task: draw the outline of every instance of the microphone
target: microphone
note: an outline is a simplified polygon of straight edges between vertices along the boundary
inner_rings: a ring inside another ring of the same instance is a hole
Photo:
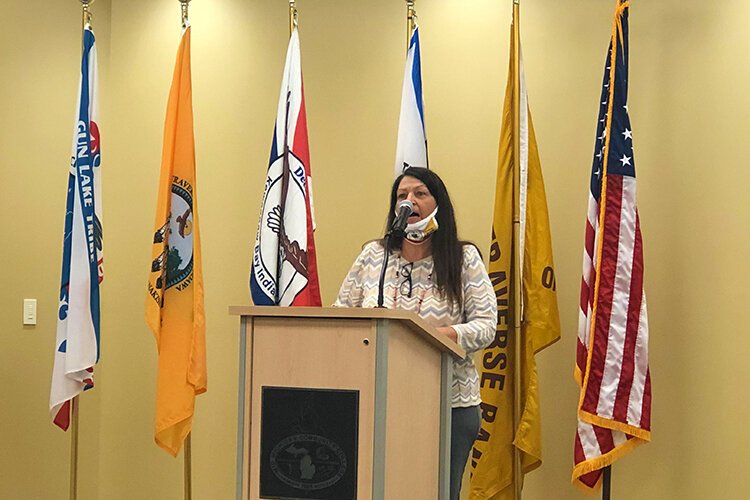
[[[413,203],[408,200],[402,200],[398,205],[398,210],[397,215],[392,224],[391,228],[391,232],[396,235],[403,235],[408,222],[408,219],[411,215],[413,211]]]
[[[393,236],[403,237],[405,233],[405,229],[409,218],[413,211],[413,203],[408,200],[404,200],[398,203],[398,208],[396,216],[391,225],[390,231],[387,232],[384,239],[383,258],[378,285],[378,297],[377,308],[384,308],[384,282],[390,253],[389,244]]]

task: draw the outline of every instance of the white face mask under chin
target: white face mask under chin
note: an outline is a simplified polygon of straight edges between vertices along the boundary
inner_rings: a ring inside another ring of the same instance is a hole
[[[424,242],[425,238],[437,230],[439,226],[436,217],[438,207],[433,211],[430,215],[419,221],[407,225],[405,229],[405,237],[410,241],[416,243]]]

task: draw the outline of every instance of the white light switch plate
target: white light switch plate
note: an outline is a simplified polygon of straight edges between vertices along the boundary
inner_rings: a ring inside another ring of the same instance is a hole
[[[24,299],[23,308],[23,325],[37,325],[37,299]]]

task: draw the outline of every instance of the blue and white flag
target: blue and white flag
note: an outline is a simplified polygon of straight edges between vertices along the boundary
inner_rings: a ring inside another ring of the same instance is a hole
[[[103,278],[101,176],[100,136],[98,127],[97,66],[95,37],[92,29],[88,24],[84,30],[80,81],[68,182],[63,248],[63,255],[60,298],[50,399],[50,415],[56,425],[67,431],[70,421],[70,401],[81,392],[93,387],[93,368],[99,357],[100,317],[100,300],[99,287]]]
[[[406,61],[403,86],[395,167],[395,176],[400,175],[407,167],[421,167],[428,168],[428,162],[427,143],[424,120],[424,110],[422,88],[419,36],[418,25],[412,35]]]

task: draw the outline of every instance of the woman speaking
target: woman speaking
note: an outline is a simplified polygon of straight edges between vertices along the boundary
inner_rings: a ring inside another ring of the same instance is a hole
[[[453,362],[451,439],[450,499],[458,500],[462,477],[468,456],[480,426],[479,406],[480,402],[478,375],[472,359],[474,353],[490,344],[494,336],[497,323],[497,307],[493,289],[478,250],[473,244],[459,240],[453,206],[443,181],[431,170],[411,167],[395,180],[391,192],[386,231],[390,231],[398,210],[411,202],[412,206],[404,231],[366,244],[342,284],[334,306],[374,308],[378,306],[379,282],[387,243],[389,258],[385,271],[382,294],[383,305],[388,308],[398,308],[414,312],[466,351],[466,358]]]

